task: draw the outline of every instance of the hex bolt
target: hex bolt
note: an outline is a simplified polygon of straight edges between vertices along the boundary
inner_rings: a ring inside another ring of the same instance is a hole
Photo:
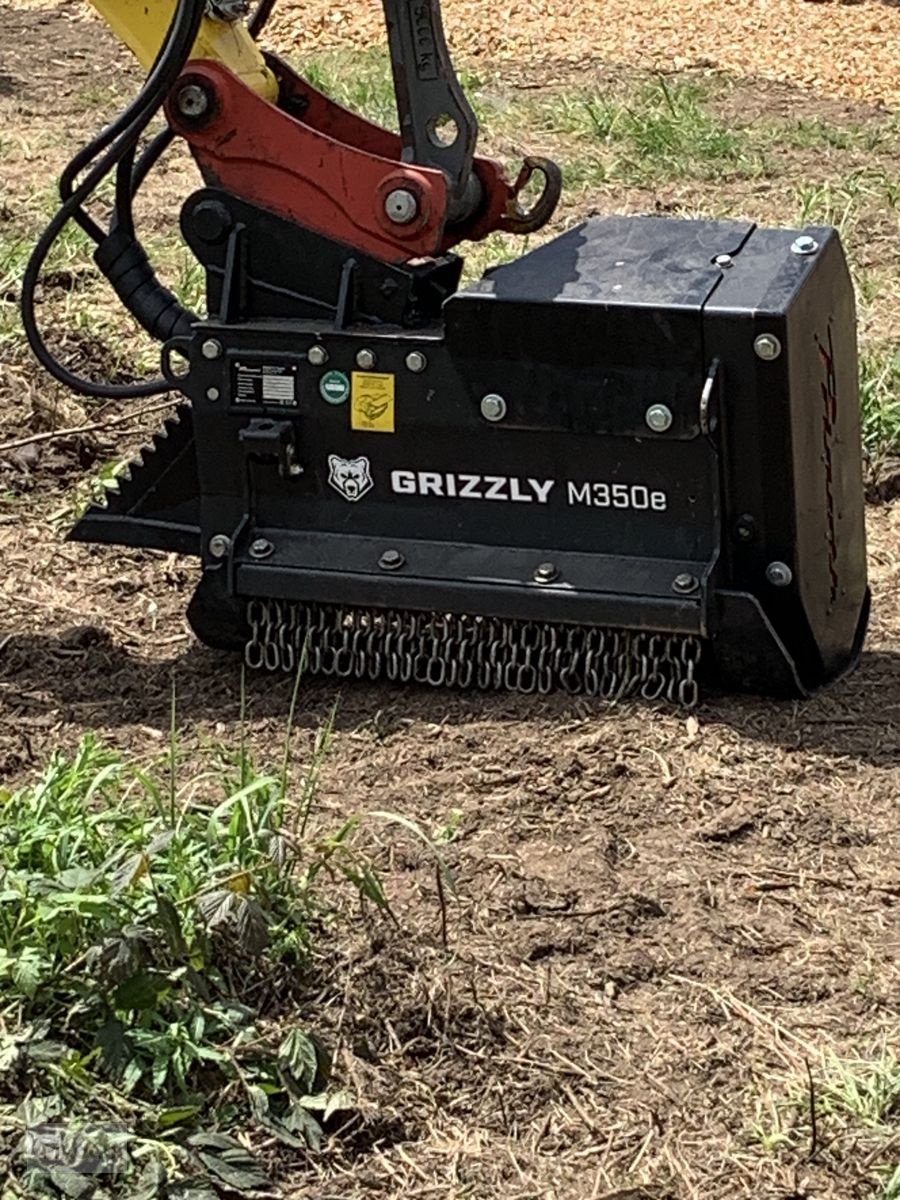
[[[391,191],[387,196],[384,203],[385,214],[392,223],[400,225],[406,225],[414,221],[418,214],[419,208],[417,197],[410,191],[402,188]]]
[[[359,350],[356,356],[356,363],[358,367],[363,370],[372,370],[375,366],[377,361],[375,353],[370,349],[364,348]]]
[[[323,366],[327,364],[329,360],[329,355],[327,350],[322,344],[314,344],[309,348],[307,356],[310,364],[317,367]]]
[[[507,405],[505,399],[498,394],[491,393],[484,396],[481,401],[480,406],[481,414],[485,420],[492,422],[499,422],[506,416],[507,410]]]
[[[647,409],[645,415],[645,423],[654,433],[664,433],[671,428],[673,421],[673,413],[667,405],[661,404],[654,404]]]
[[[216,387],[212,386],[207,389],[205,394],[207,399],[212,402],[218,401],[220,397],[220,390]]]
[[[772,586],[779,587],[787,587],[793,582],[793,573],[790,567],[786,563],[779,561],[773,561],[766,567],[766,579]]]
[[[723,269],[727,269],[733,267],[734,263],[733,257],[729,254],[719,254],[714,257],[713,264]]]
[[[394,571],[399,569],[405,565],[406,561],[404,555],[395,549],[388,549],[382,553],[377,563],[381,569],[388,571]]]
[[[274,552],[275,548],[272,542],[265,538],[261,538],[253,541],[249,549],[249,553],[251,557],[258,560],[270,557]]]
[[[812,237],[808,235],[801,235],[796,238],[791,246],[791,252],[796,255],[803,256],[808,256],[813,255],[819,250],[819,243]]]
[[[421,373],[425,371],[427,367],[427,359],[424,353],[420,351],[412,351],[406,355],[405,361],[407,369],[411,372],[416,373]]]
[[[210,106],[210,100],[206,90],[198,84],[188,84],[180,89],[176,97],[176,107],[181,115],[190,120],[196,120],[206,114]]]
[[[758,335],[753,344],[754,350],[757,356],[764,361],[774,361],[780,356],[782,349],[780,340],[773,334],[766,333]]]
[[[535,583],[544,585],[551,584],[559,578],[559,570],[554,563],[547,562],[539,565],[535,570],[533,574],[533,579]]]
[[[689,573],[681,573],[675,577],[672,583],[672,589],[676,594],[687,595],[693,593],[699,586],[699,581],[695,576]]]
[[[216,339],[211,338],[204,341],[201,345],[201,353],[203,357],[209,360],[214,360],[222,356],[223,350],[222,344]]]
[[[231,540],[228,536],[221,534],[213,535],[208,544],[208,549],[210,554],[213,558],[220,559],[225,558],[229,553],[231,549]]]

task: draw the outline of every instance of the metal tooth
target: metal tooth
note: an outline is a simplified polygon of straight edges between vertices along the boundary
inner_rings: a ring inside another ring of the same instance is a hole
[[[322,675],[464,688],[503,689],[528,694],[546,694],[554,688],[615,702],[634,695],[693,708],[698,699],[696,672],[703,647],[697,637],[571,626],[468,615],[349,608],[336,605],[294,604],[278,600],[254,601],[247,607],[251,636],[245,652],[247,666]]]

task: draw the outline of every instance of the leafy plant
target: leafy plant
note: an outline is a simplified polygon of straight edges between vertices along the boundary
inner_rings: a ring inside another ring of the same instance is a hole
[[[102,1109],[127,1118],[130,1142],[148,1138],[186,1168],[234,1190],[250,1190],[254,1167],[234,1158],[247,1152],[226,1131],[248,1121],[291,1148],[316,1148],[324,1129],[351,1100],[329,1089],[330,1057],[323,1043],[296,1018],[316,936],[334,922],[336,884],[346,883],[385,915],[391,914],[381,879],[356,842],[362,817],[350,816],[333,835],[312,830],[310,818],[319,776],[329,747],[333,717],[319,733],[312,759],[295,790],[290,785],[287,750],[278,774],[257,773],[245,748],[180,786],[174,733],[162,768],[144,769],[88,736],[72,756],[56,754],[36,784],[0,793],[0,1095],[0,1130],[22,1126],[15,1103],[24,1094],[63,1100],[68,1115]],[[417,826],[394,814],[374,814],[417,834]],[[43,1185],[71,1194],[39,1164]],[[201,1129],[187,1141],[175,1134]]]

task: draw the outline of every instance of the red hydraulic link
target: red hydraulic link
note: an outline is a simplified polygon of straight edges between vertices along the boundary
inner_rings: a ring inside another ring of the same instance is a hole
[[[472,165],[481,188],[481,201],[473,215],[448,227],[448,186],[441,170],[401,162],[401,138],[339,105],[300,78],[278,59],[267,58],[280,83],[279,106],[267,102],[221,64],[206,60],[192,62],[176,84],[166,108],[170,125],[190,146],[206,182],[383,261],[394,263],[439,255],[463,240],[478,240],[498,229],[525,232],[542,224],[552,210],[554,183],[542,160],[529,160],[533,168],[545,173],[546,191],[530,215],[519,211],[517,195],[523,176],[511,186],[499,163],[477,157]],[[399,203],[403,222],[391,219],[387,210],[396,211]]]

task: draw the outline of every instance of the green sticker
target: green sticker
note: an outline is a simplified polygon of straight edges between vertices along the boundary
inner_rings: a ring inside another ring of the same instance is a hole
[[[343,372],[332,370],[322,376],[319,383],[320,394],[325,401],[334,405],[345,403],[350,395],[350,380]]]

